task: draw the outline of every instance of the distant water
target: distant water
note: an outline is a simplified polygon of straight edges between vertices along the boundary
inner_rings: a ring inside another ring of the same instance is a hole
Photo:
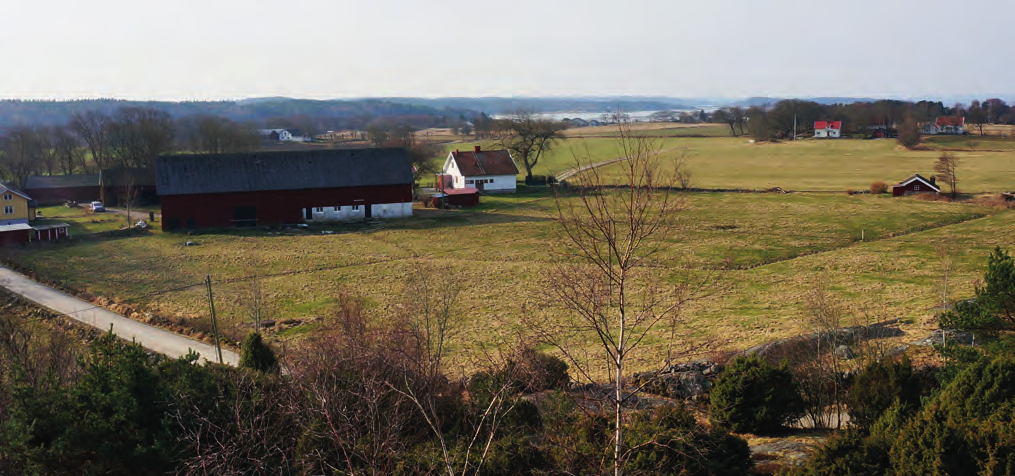
[[[557,121],[567,118],[572,119],[580,118],[586,120],[611,120],[612,113],[606,112],[572,111],[568,112],[540,113],[537,116],[547,119]],[[632,121],[647,121],[654,114],[661,111],[654,110],[652,111],[636,111],[623,113]],[[667,111],[676,113],[685,112],[698,112],[700,109],[687,110],[683,109],[673,109]],[[509,117],[509,115],[494,115],[496,119]],[[705,110],[712,110],[707,107],[704,107]]]

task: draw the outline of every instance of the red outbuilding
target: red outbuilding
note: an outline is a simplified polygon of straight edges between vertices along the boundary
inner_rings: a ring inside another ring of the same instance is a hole
[[[463,188],[446,188],[431,197],[431,206],[438,208],[442,208],[447,206],[458,207],[471,207],[479,205],[479,189],[472,187],[467,187]]]
[[[55,241],[69,236],[69,225],[65,223],[56,223],[58,224],[38,225],[33,227],[33,239],[40,241]]]
[[[941,190],[936,184],[935,178],[927,179],[919,174],[915,174],[899,183],[892,186],[892,195],[896,197],[922,193],[938,194]]]
[[[156,176],[161,205],[163,230],[235,227],[412,216],[413,177],[404,149],[342,149],[264,152],[232,154],[196,154],[159,157],[156,161]]]
[[[0,246],[7,246],[28,243],[31,239],[34,232],[33,228],[27,224],[13,224],[9,225],[4,225],[0,226]]]

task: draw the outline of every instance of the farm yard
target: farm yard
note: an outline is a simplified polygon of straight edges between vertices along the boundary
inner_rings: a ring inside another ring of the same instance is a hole
[[[326,324],[341,295],[360,296],[376,319],[395,318],[402,298],[399,283],[422,262],[441,263],[455,270],[463,280],[462,330],[455,339],[454,354],[460,358],[482,345],[514,339],[525,332],[520,321],[525,308],[550,320],[563,311],[547,301],[542,293],[557,255],[554,199],[544,192],[484,198],[482,207],[470,210],[415,209],[415,217],[370,225],[355,224],[281,232],[252,231],[188,236],[170,233],[45,247],[12,258],[72,288],[141,306],[199,329],[209,329],[205,289],[197,285],[209,274],[215,283],[216,307],[228,335],[241,337],[249,328],[249,301],[254,274],[268,307],[267,318],[291,324],[272,338],[285,342]],[[971,294],[974,280],[981,275],[987,252],[996,245],[1011,247],[1015,238],[1014,211],[971,204],[820,193],[764,194],[689,194],[679,231],[666,239],[672,246],[642,278],[665,283],[696,276],[728,259],[729,269],[721,281],[728,291],[692,304],[685,312],[686,322],[675,331],[684,337],[724,339],[731,350],[806,331],[806,295],[819,284],[852,305],[884,310],[883,318],[901,317],[919,329],[934,315],[940,271],[934,244],[950,241],[959,252],[951,281],[952,298]],[[651,342],[634,366],[645,368],[658,364],[662,342]],[[195,240],[198,246],[183,246],[186,240]]]

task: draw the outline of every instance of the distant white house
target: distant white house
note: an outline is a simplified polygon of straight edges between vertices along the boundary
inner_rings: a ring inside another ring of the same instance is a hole
[[[964,126],[965,118],[957,116],[942,116],[937,118],[935,122],[924,124],[920,131],[921,134],[932,135],[962,135],[966,133]]]
[[[817,121],[814,125],[814,138],[837,138],[841,137],[841,121]]]
[[[259,129],[258,134],[265,140],[279,142],[311,142],[312,138],[301,131],[297,129]]]
[[[475,146],[474,151],[463,151],[455,150],[450,153],[442,168],[442,174],[450,179],[444,186],[448,188],[460,188],[473,187],[482,192],[491,193],[514,193],[516,189],[516,177],[519,171],[509,151],[503,150],[483,151],[480,146]]]

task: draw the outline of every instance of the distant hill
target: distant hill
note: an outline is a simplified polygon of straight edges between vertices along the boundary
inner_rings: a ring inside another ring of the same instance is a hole
[[[839,104],[849,104],[859,102],[874,102],[879,100],[874,98],[850,97],[815,97],[787,98],[765,97],[753,97],[732,102],[731,105],[745,107],[771,105],[786,99],[795,99],[807,101],[812,101],[817,103],[826,105]]]
[[[381,98],[377,99],[401,103],[431,107],[439,109],[449,108],[481,111],[491,115],[507,114],[521,109],[541,113],[574,112],[604,112],[620,110],[627,111],[684,110],[695,109],[695,105],[687,103],[675,98],[657,97],[611,96],[607,97],[491,97],[469,98],[464,97],[442,98],[421,98],[403,97]]]
[[[65,101],[42,101],[0,100],[0,129],[21,125],[53,125],[66,123],[74,113],[94,110],[110,113],[122,107],[149,107],[165,111],[176,118],[196,114],[211,114],[226,117],[233,120],[267,125],[273,118],[289,118],[300,117],[333,119],[332,123],[340,124],[342,119],[358,118],[360,123],[375,117],[433,117],[429,122],[438,123],[447,119],[456,120],[462,117],[469,118],[479,114],[467,108],[447,107],[436,108],[428,105],[401,103],[380,99],[336,100],[314,100],[283,98],[257,98],[238,101],[198,101],[176,102],[154,101],[134,101],[110,99],[100,99]]]

